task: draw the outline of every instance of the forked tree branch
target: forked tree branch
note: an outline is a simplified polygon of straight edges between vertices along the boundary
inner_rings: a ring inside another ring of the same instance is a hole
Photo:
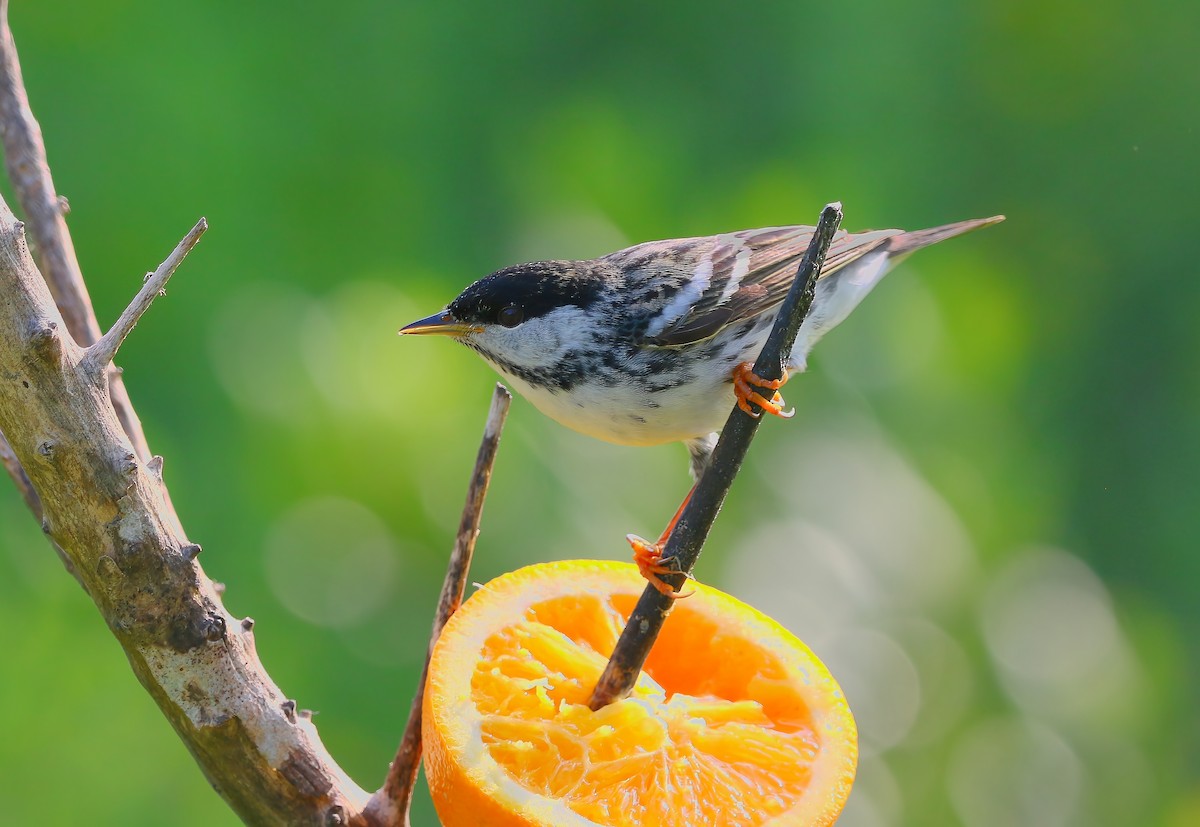
[[[127,655],[135,673],[195,757],[211,783],[245,821],[257,824],[305,824],[344,823],[366,803],[366,794],[345,776],[325,751],[310,721],[295,715],[295,705],[273,683],[257,658],[251,626],[229,615],[195,558],[200,548],[184,534],[167,502],[159,464],[139,462],[119,423],[105,389],[86,364],[86,352],[62,332],[63,321],[25,246],[23,227],[0,200],[0,340],[0,426],[42,501],[44,530],[64,552]]]

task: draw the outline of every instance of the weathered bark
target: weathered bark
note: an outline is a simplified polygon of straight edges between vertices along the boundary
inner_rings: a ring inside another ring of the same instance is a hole
[[[135,673],[187,745],[216,789],[247,822],[259,824],[344,824],[364,806],[368,797],[333,763],[312,726],[269,678],[257,657],[250,623],[229,616],[195,558],[200,548],[185,537],[166,499],[160,459],[140,462],[113,409],[104,373],[65,332],[63,319],[27,248],[23,226],[0,200],[0,427],[41,500],[44,532],[64,551],[83,585],[126,652]]]

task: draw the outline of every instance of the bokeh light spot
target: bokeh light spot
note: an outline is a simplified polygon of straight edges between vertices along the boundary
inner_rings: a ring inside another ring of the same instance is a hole
[[[846,629],[839,633],[817,652],[839,682],[846,695],[859,727],[860,748],[865,755],[878,754],[900,743],[913,727],[921,701],[921,688],[919,674],[910,656],[896,641],[878,631],[862,629]]]
[[[823,526],[859,556],[876,585],[880,605],[919,611],[963,603],[977,574],[974,550],[956,514],[910,465],[882,438],[867,426],[844,422],[835,427],[809,427],[809,438],[800,439],[772,463],[759,465],[773,475],[776,488],[790,497],[792,512]]]
[[[951,802],[965,827],[1060,827],[1071,822],[1076,811],[1083,778],[1083,770],[1073,750],[1056,732],[1032,720],[1001,719],[983,723],[970,730],[957,745],[950,759],[947,781]]]
[[[282,283],[263,282],[236,287],[215,316],[210,326],[209,349],[217,377],[234,402],[246,410],[281,421],[299,423],[311,421],[318,398],[304,371],[299,354],[306,329],[300,322],[311,319],[315,309],[315,301],[301,291]]]
[[[908,619],[890,624],[889,630],[912,659],[920,678],[922,691],[920,708],[915,723],[903,742],[907,748],[934,743],[945,737],[959,725],[972,700],[974,685],[971,662],[960,643],[940,627],[925,619]]]
[[[875,291],[882,294],[854,309],[854,329],[841,332],[834,330],[820,346],[821,367],[844,385],[855,390],[868,390],[889,387],[905,381],[927,366],[942,344],[943,326],[939,309],[929,288],[918,273],[912,272],[912,264],[907,262],[901,266],[906,272],[889,276]]]
[[[300,618],[317,625],[333,627],[348,627],[365,619],[376,612],[393,591],[398,559],[396,544],[384,523],[371,511],[357,502],[335,497],[323,497],[302,501],[277,521],[267,537],[264,558],[268,583],[282,604]]]
[[[990,583],[980,610],[985,639],[1007,689],[1021,706],[1067,719],[1094,718],[1110,724],[1113,716],[1137,705],[1140,670],[1113,613],[1111,600],[1101,581],[1083,561],[1058,549],[1038,549],[1017,557]]]
[[[842,813],[837,820],[837,827],[891,827],[902,822],[903,799],[900,787],[885,761],[877,757],[863,756],[860,760],[853,788]]]
[[[863,560],[834,533],[810,522],[794,519],[788,522],[770,523],[747,539],[730,559],[723,581],[732,592],[740,595],[798,634],[811,645],[819,645],[843,625],[857,623],[880,599],[876,579]],[[775,576],[763,577],[762,572],[773,572]]]

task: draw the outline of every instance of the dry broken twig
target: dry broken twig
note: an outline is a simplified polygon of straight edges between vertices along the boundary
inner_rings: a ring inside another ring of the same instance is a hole
[[[148,274],[142,287],[111,329],[89,347],[84,359],[85,366],[99,378],[112,363],[120,346],[152,303],[163,291],[166,284],[182,261],[195,245],[208,227],[206,219],[201,218],[185,236],[168,257],[153,273]]]
[[[422,704],[431,654],[443,627],[462,602],[491,474],[502,431],[513,397],[503,385],[496,384],[455,542],[440,595],[429,646],[402,740],[383,787],[373,795],[366,809],[367,819],[382,824],[401,824],[408,827],[411,799],[422,755]]]

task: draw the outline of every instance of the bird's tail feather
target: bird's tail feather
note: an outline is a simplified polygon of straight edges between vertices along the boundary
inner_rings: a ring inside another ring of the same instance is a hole
[[[967,220],[916,231],[905,232],[888,239],[886,248],[891,256],[901,256],[952,237],[966,233],[979,228],[999,223],[1005,220],[1005,216],[999,215],[987,218]]]
[[[1003,221],[1005,216],[995,216],[988,218],[963,221],[928,229],[891,235],[866,254],[818,281],[812,309],[803,324],[788,360],[789,368],[804,370],[808,352],[823,335],[845,319],[866,295],[898,261],[914,251],[954,236]]]

